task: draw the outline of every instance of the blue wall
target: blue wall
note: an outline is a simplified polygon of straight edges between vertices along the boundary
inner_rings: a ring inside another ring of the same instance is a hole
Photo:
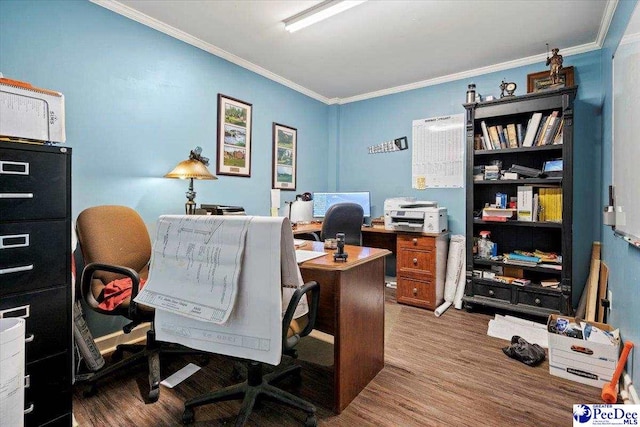
[[[630,340],[640,347],[640,251],[614,235],[610,227],[602,226],[602,258],[609,267],[609,287],[613,295],[613,306],[611,312],[610,323],[621,329],[624,340]],[[612,183],[612,69],[612,56],[620,41],[635,7],[640,7],[635,0],[619,3],[601,53],[602,59],[603,91],[603,111],[602,144],[603,158],[601,196],[604,201],[608,200],[608,188]],[[638,346],[632,352],[631,360],[627,364],[627,371],[631,373],[636,390],[640,390],[640,352]]]
[[[327,190],[329,161],[327,143],[330,138],[330,107],[222,59],[86,1],[1,1],[0,5],[0,71],[7,77],[27,81],[37,86],[64,92],[66,104],[67,145],[72,147],[73,218],[86,207],[103,204],[118,204],[130,206],[138,211],[152,230],[159,214],[183,214],[187,181],[162,178],[179,162],[187,158],[190,150],[200,144],[204,155],[211,159],[210,170],[215,173],[217,118],[217,94],[221,93],[253,104],[253,133],[251,178],[222,176],[216,181],[195,181],[196,202],[243,205],[249,214],[269,215],[272,162],[272,121],[298,128],[298,191]],[[110,317],[88,312],[88,321],[96,337],[120,329],[121,322]],[[282,202],[294,199],[295,192],[282,192]]]

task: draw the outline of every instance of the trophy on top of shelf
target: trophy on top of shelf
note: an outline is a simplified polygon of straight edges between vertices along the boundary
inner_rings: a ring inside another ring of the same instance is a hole
[[[546,65],[549,66],[550,64],[550,88],[558,87],[561,85],[560,78],[560,72],[562,68],[563,60],[563,56],[558,53],[559,49],[554,47],[551,51],[552,55],[550,58],[548,49],[549,45],[547,42],[547,54]]]

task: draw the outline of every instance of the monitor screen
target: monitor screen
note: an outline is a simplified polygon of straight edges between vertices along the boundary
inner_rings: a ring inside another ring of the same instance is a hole
[[[359,192],[317,192],[313,193],[313,217],[318,218],[323,218],[326,212],[330,206],[337,203],[350,202],[359,204],[363,209],[365,218],[369,218],[371,215],[370,202],[370,193],[367,191],[363,191]]]

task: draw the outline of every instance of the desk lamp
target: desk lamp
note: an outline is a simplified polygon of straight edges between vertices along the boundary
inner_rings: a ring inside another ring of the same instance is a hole
[[[194,200],[196,195],[193,186],[193,179],[200,179],[215,180],[218,178],[211,174],[207,167],[209,160],[208,158],[201,156],[202,149],[199,146],[190,151],[189,159],[180,162],[174,169],[165,175],[166,178],[190,179],[188,190],[186,193],[187,201],[185,204],[185,211],[187,215],[191,215],[195,213],[195,208],[196,204]]]

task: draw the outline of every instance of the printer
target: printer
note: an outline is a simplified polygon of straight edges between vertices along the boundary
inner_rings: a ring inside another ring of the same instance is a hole
[[[209,204],[200,204],[200,208],[206,210],[209,215],[246,215],[244,208],[239,206],[232,206]]]
[[[447,209],[442,207],[438,207],[437,202],[431,201],[418,201],[412,197],[401,197],[397,198],[386,199],[384,203],[385,223],[385,229],[396,231],[417,232],[438,233],[447,231],[448,227],[447,213]]]

